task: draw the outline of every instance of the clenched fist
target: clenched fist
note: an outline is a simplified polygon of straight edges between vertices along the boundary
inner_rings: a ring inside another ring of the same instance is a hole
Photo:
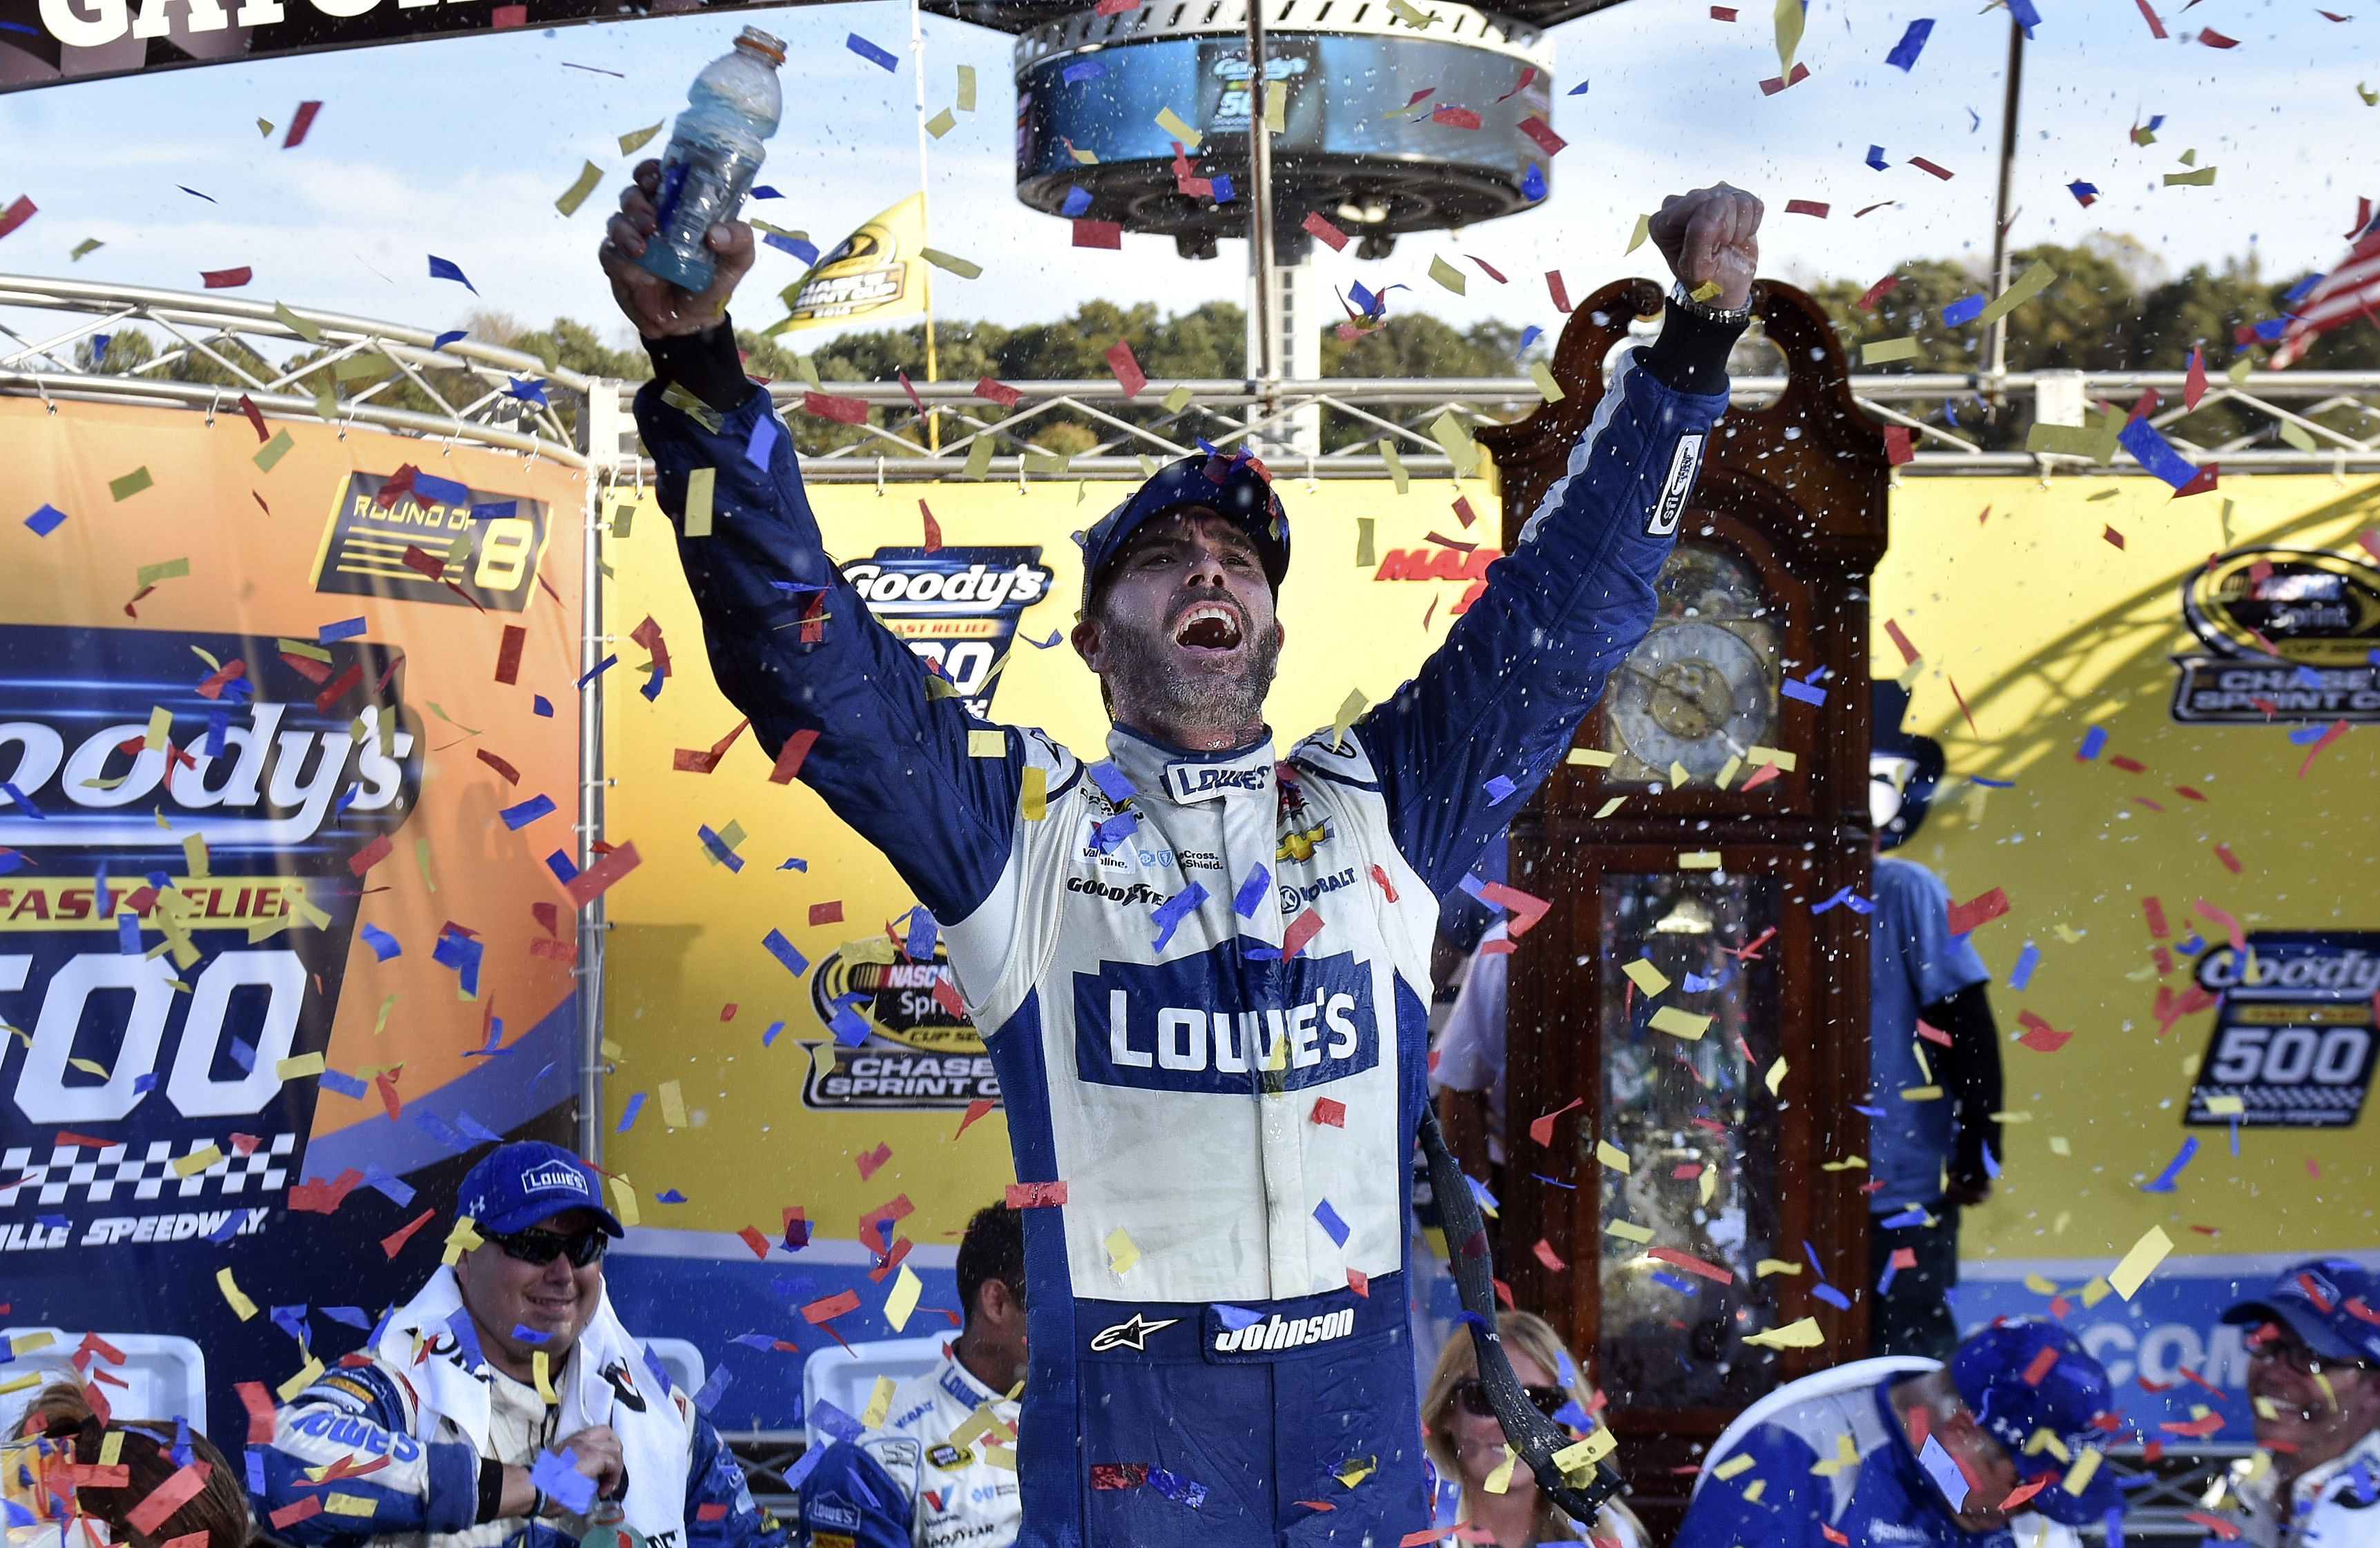
[[[647,159],[635,169],[633,185],[621,192],[621,212],[609,219],[599,257],[620,308],[645,338],[701,334],[719,322],[738,282],[752,268],[756,252],[751,226],[741,221],[717,222],[706,232],[705,242],[717,260],[712,282],[700,295],[692,294],[634,263],[659,225],[653,200],[660,188],[660,162]]]
[[[1690,293],[1712,281],[1721,287],[1710,304],[1729,311],[1746,307],[1759,256],[1756,237],[1764,208],[1759,198],[1723,183],[1667,199],[1649,225],[1649,234],[1675,274]]]

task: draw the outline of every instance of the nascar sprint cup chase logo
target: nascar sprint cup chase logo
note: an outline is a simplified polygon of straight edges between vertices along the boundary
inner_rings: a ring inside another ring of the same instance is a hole
[[[300,1171],[319,1081],[283,1078],[283,1061],[323,1052],[330,1037],[361,889],[348,859],[385,839],[411,811],[421,775],[416,731],[397,704],[394,652],[360,640],[329,645],[176,630],[0,627],[0,1018],[7,1101],[0,1106],[0,1253],[227,1238],[261,1230]],[[320,1084],[369,1089],[334,1070]]]
[[[2252,932],[2244,936],[2244,953],[2227,943],[2213,945],[2195,964],[2196,983],[2220,998],[2213,1036],[2192,1091],[2186,1121],[2194,1124],[2324,1127],[2354,1126],[2367,1095],[2374,1069],[2375,995],[2380,995],[2380,933],[2362,932]]]
[[[943,947],[938,941],[929,958],[917,958],[884,936],[848,943],[820,961],[810,976],[813,1008],[828,1035],[803,1045],[814,1054],[803,1093],[805,1105],[814,1109],[964,1109],[978,1100],[999,1101],[1001,1091],[993,1065],[975,1026],[965,1018]],[[815,1055],[820,1046],[832,1049],[832,1065]]]
[[[1053,572],[1038,563],[1039,547],[941,547],[930,554],[921,547],[883,549],[841,567],[844,577],[867,602],[873,615],[955,689],[971,713],[989,719],[996,682],[993,672],[1012,646],[1023,610],[1047,596]]]
[[[2255,547],[2224,553],[2183,583],[2185,622],[2209,652],[2176,657],[2180,675],[2172,709],[2173,719],[2185,723],[2265,725],[2274,721],[2380,723],[2380,665],[2374,664],[2374,648],[2380,646],[2380,568],[2326,551]]]

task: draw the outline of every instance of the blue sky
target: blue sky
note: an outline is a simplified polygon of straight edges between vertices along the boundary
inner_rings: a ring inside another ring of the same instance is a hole
[[[615,137],[674,114],[693,74],[749,19],[788,37],[788,110],[763,177],[790,196],[766,213],[826,244],[917,184],[906,9],[868,2],[511,32],[55,87],[0,97],[0,203],[29,193],[41,213],[0,244],[0,270],[196,289],[199,270],[252,265],[257,278],[241,293],[445,327],[483,305],[540,324],[557,314],[615,320],[592,255],[602,214],[627,165]],[[1382,263],[1320,253],[1329,280],[1415,286],[1397,300],[1451,319],[1553,323],[1540,274],[1560,266],[1574,296],[1607,279],[1660,268],[1650,247],[1622,255],[1634,219],[1668,192],[1724,177],[1769,201],[1763,269],[1787,278],[1876,278],[1901,258],[1988,252],[2006,13],[1936,0],[1814,1],[1800,55],[1812,78],[1771,99],[1755,83],[1778,71],[1769,17],[1755,0],[1733,25],[1710,18],[1707,0],[1633,0],[1555,30],[1558,90],[1555,127],[1566,139],[1548,207],[1452,235],[1409,238]],[[2129,234],[2174,268],[2260,253],[2269,274],[2328,266],[2343,245],[2380,121],[2354,88],[2380,80],[2379,13],[2332,23],[2301,0],[2158,0],[2172,40],[2155,42],[2133,0],[2038,0],[2045,19],[2028,56],[2017,199],[2019,241]],[[1164,238],[1127,238],[1121,253],[1073,250],[1064,223],[1025,210],[1012,194],[1010,39],[930,16],[924,21],[929,111],[951,102],[959,64],[979,71],[980,108],[931,152],[935,243],[984,264],[980,280],[939,284],[943,311],[1014,323],[1050,319],[1091,295],[1175,308],[1243,294],[1245,247],[1229,242],[1216,262],[1181,261]],[[798,276],[795,259],[765,251],[738,320],[761,325],[782,314],[772,292]],[[1465,298],[1427,280],[1431,254],[1477,254],[1513,278],[1500,287],[1474,270]],[[282,123],[309,97],[326,104],[304,146],[285,152],[253,121]],[[567,220],[552,204],[589,158],[607,170],[607,189]],[[1913,71],[1883,63],[1910,19],[1937,20]],[[2214,188],[2163,187],[2185,150],[2220,169]],[[854,30],[904,55],[891,74],[844,48]],[[480,294],[425,277],[430,252],[460,263]],[[2128,129],[2158,112],[2168,116],[2156,145],[2133,147]],[[2064,189],[2076,177],[2096,183],[2104,197],[2085,212]],[[1793,197],[1830,202],[1827,220],[1783,213]],[[2240,41],[2227,51],[2187,41],[2204,25]],[[1906,165],[1914,153],[1954,171],[1946,183]],[[1862,164],[1871,142],[1894,165],[1880,174]],[[86,237],[107,244],[78,263],[67,253]],[[1855,221],[1852,210],[1884,199],[1901,202]]]

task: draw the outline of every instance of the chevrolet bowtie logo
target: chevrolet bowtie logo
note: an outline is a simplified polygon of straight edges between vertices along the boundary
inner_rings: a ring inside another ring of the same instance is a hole
[[[1153,1322],[1148,1321],[1137,1311],[1126,1322],[1102,1329],[1092,1339],[1090,1347],[1093,1352],[1107,1352],[1123,1347],[1137,1352],[1145,1352],[1145,1342],[1148,1335],[1177,1324],[1179,1318]]]

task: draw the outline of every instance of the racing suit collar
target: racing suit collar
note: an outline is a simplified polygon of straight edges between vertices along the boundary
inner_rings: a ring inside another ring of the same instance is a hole
[[[1213,752],[1198,752],[1176,748],[1119,725],[1111,729],[1108,744],[1112,762],[1138,791],[1162,791],[1168,800],[1180,805],[1246,796],[1271,799],[1274,762],[1273,746],[1269,728],[1267,735],[1242,748]]]

